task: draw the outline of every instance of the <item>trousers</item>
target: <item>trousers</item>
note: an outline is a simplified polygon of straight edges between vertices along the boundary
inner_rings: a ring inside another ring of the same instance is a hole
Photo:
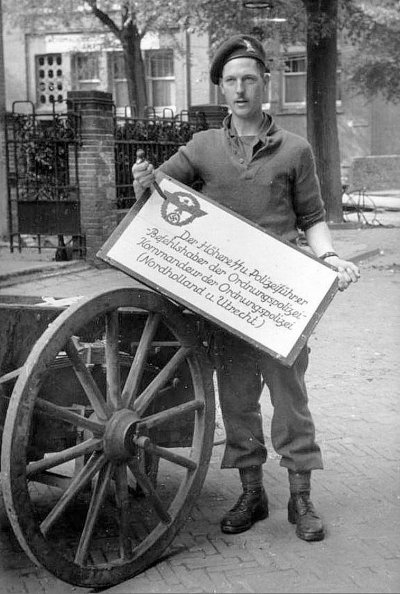
[[[305,345],[291,367],[285,366],[276,359],[232,334],[219,329],[214,335],[214,363],[217,377],[219,398],[226,435],[226,443],[221,468],[242,468],[265,463],[268,455],[264,437],[260,400],[263,389],[263,380],[268,388],[273,410],[271,422],[271,442],[275,451],[280,457],[280,465],[296,472],[304,472],[323,468],[321,450],[315,439],[315,427],[308,405],[308,396],[304,377],[308,366],[309,347]]]

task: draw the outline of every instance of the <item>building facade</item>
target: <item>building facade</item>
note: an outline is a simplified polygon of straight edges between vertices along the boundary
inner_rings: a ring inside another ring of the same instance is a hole
[[[127,84],[125,76],[122,48],[117,38],[102,26],[90,27],[85,21],[80,28],[73,27],[68,31],[55,22],[44,25],[43,20],[33,21],[31,30],[27,31],[14,26],[5,18],[4,33],[4,45],[7,109],[11,110],[16,101],[30,101],[37,112],[54,109],[66,110],[65,101],[68,90],[98,90],[111,92],[117,109],[130,115]],[[157,114],[176,113],[186,108],[194,100],[198,103],[209,103],[208,66],[208,37],[204,35],[191,35],[184,31],[176,30],[170,35],[147,34],[142,40],[141,47],[145,64],[149,107],[155,107]]]
[[[27,29],[23,30],[8,18],[3,6],[3,36],[7,110],[22,108],[22,102],[29,101],[31,108],[39,112],[53,109],[66,110],[65,100],[68,91],[97,90],[111,92],[117,112],[134,115],[128,99],[127,83],[125,78],[122,49],[116,37],[86,13],[76,16],[67,27],[48,15],[36,14]],[[196,105],[217,104],[223,102],[217,88],[211,84],[208,74],[210,57],[208,36],[177,29],[170,35],[145,35],[141,44],[145,65],[149,108],[157,115],[175,115]],[[400,106],[387,103],[379,98],[372,101],[348,93],[343,73],[338,69],[337,118],[343,176],[349,176],[354,158],[367,156],[400,154]],[[306,57],[304,48],[295,46],[287,49],[279,68],[272,72],[266,105],[281,126],[306,137],[306,109],[305,96],[306,74]],[[346,63],[346,50],[340,50],[340,62]]]

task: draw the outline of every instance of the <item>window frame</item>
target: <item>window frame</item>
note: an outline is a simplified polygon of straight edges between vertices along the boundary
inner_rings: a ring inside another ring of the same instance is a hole
[[[166,109],[175,110],[176,104],[176,85],[175,62],[173,49],[167,47],[165,48],[145,50],[144,55],[145,69],[148,97],[148,102],[149,106],[154,108],[158,111]],[[156,76],[151,76],[151,58],[154,56],[160,56],[164,54],[170,57],[172,68],[172,75]],[[158,82],[163,82],[163,81],[172,83],[171,86],[171,104],[154,105],[154,92],[153,83]]]
[[[296,72],[287,72],[285,67],[283,70],[282,83],[282,106],[287,109],[294,108],[306,108],[306,77],[307,75],[306,54],[299,52],[294,54],[290,54],[284,57],[284,62],[286,67],[286,62],[293,61],[297,59],[304,60],[305,64],[305,70]],[[304,101],[286,101],[286,82],[289,78],[296,77],[300,76],[304,77]]]
[[[130,109],[129,101],[128,80],[124,71],[125,77],[115,77],[116,70],[115,66],[116,62],[116,58],[122,59],[123,66],[125,70],[124,56],[122,50],[114,50],[107,52],[107,64],[109,80],[109,90],[111,91],[116,108],[120,110],[122,109],[125,110]],[[126,104],[120,105],[117,101],[117,95],[118,97],[117,88],[117,84],[125,84],[126,88],[124,92],[126,94],[127,102]]]
[[[71,64],[72,84],[73,90],[98,90],[101,88],[100,65],[100,52],[74,52],[71,57]],[[79,78],[79,70],[77,67],[77,62],[79,58],[85,58],[96,59],[96,73],[97,77],[91,78]]]
[[[282,107],[287,110],[294,109],[294,110],[301,109],[306,109],[307,103],[306,93],[307,93],[306,87],[307,69],[307,54],[300,52],[288,54],[284,57],[285,64],[288,60],[299,59],[303,59],[305,63],[305,70],[298,73],[296,72],[287,72],[283,68],[282,75],[281,95]],[[288,76],[290,77],[300,75],[304,76],[305,87],[304,90],[304,101],[286,101],[286,80]],[[341,108],[342,102],[342,71],[340,63],[340,55],[338,55],[338,64],[336,72],[337,79],[336,106]]]

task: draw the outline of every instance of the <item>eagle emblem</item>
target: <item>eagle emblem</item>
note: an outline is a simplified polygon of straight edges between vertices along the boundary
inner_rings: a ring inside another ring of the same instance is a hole
[[[193,195],[183,191],[171,192],[164,190],[164,194],[166,198],[163,202],[161,208],[161,215],[165,221],[172,225],[181,226],[189,224],[195,220],[195,218],[206,215],[207,213],[201,209],[198,201]]]

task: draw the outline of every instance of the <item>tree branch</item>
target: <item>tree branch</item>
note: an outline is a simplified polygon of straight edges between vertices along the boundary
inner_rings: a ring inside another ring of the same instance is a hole
[[[121,30],[109,16],[100,9],[98,8],[97,4],[97,0],[87,0],[87,4],[88,3],[95,17],[97,18],[113,32],[118,39],[121,39]]]

